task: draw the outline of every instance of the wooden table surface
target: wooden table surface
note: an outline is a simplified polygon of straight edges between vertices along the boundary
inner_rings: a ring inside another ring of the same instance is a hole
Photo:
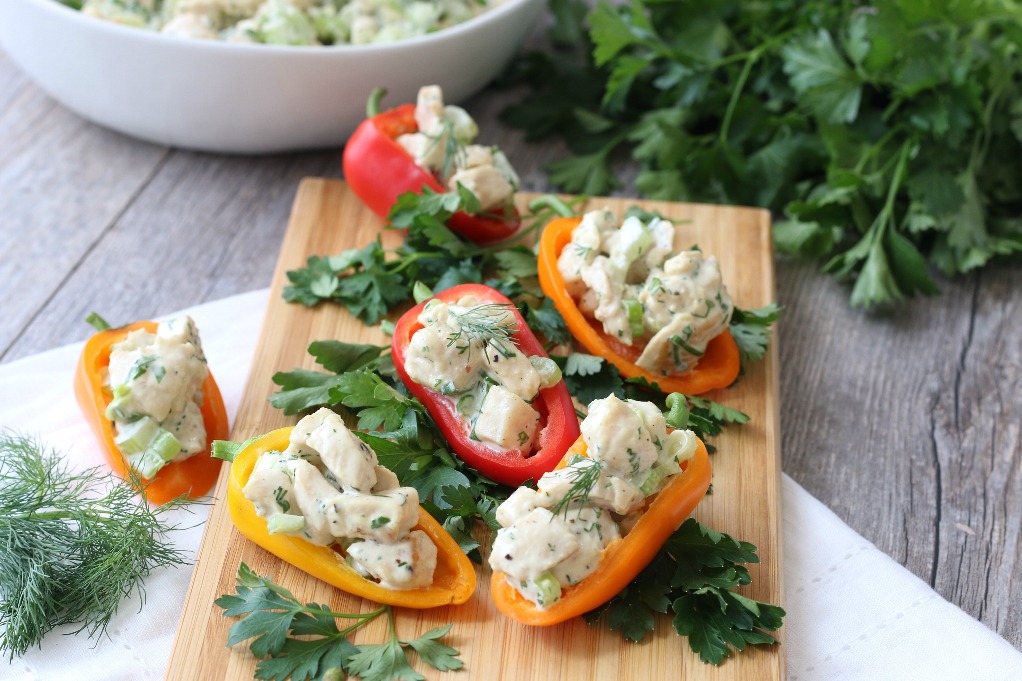
[[[995,265],[955,281],[941,281],[942,295],[872,314],[849,308],[847,289],[819,273],[816,264],[778,260],[778,301],[787,308],[780,328],[782,468],[847,523],[950,600],[1022,649],[1022,304],[1020,265]],[[45,95],[0,53],[0,363],[86,338],[90,330],[81,320],[94,309],[115,322],[154,316],[269,285],[298,181],[305,176],[340,177],[340,150],[258,157],[210,155],[160,147],[130,139],[84,121]],[[500,126],[496,115],[515,93],[487,91],[465,104],[480,123],[484,142],[500,144],[521,174],[525,191],[548,190],[543,165],[563,151],[556,144],[526,145],[518,132]],[[876,598],[883,598],[884,584],[876,584]]]

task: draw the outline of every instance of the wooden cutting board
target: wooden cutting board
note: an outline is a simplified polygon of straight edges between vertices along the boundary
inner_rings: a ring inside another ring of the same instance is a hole
[[[443,674],[416,661],[414,666],[429,679],[518,679],[530,681],[651,678],[771,680],[784,678],[784,646],[748,648],[717,668],[701,663],[667,621],[661,622],[657,634],[638,644],[627,643],[604,625],[590,627],[580,619],[551,628],[531,628],[504,618],[493,606],[489,596],[489,567],[477,567],[479,585],[473,598],[464,605],[423,611],[397,610],[398,635],[407,639],[450,621],[454,626],[444,642],[460,650],[465,670]],[[369,211],[343,182],[309,178],[300,184],[273,281],[271,295],[246,390],[231,434],[236,441],[296,422],[270,406],[266,398],[275,391],[271,375],[298,367],[317,368],[305,349],[312,340],[327,339],[383,344],[389,342],[377,328],[368,328],[338,306],[321,305],[313,309],[282,301],[287,271],[302,266],[310,254],[335,254],[347,248],[362,247],[380,234],[384,222]],[[761,563],[749,567],[754,581],[742,593],[755,599],[782,604],[777,349],[776,334],[769,353],[730,389],[712,396],[750,415],[751,422],[715,438],[713,491],[694,513],[700,521],[758,546]],[[256,661],[244,644],[227,649],[228,629],[235,620],[224,617],[213,601],[222,594],[232,593],[241,561],[291,590],[300,601],[327,603],[337,611],[368,611],[370,604],[333,588],[262,550],[235,530],[226,509],[226,466],[220,478],[184,606],[166,678],[184,681],[252,680]],[[636,203],[681,222],[681,227],[704,251],[718,256],[725,283],[738,307],[757,308],[776,299],[769,215],[765,210],[596,197],[586,207],[607,207],[619,214]],[[376,643],[386,640],[386,620],[380,619],[358,633],[353,642]],[[400,244],[400,233],[383,231],[384,246]],[[521,205],[534,197],[519,195]]]

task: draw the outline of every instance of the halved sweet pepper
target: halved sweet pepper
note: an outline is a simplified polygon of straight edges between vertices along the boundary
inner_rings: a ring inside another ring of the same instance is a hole
[[[400,195],[409,192],[421,193],[425,187],[442,194],[447,191],[432,173],[416,164],[414,159],[396,140],[400,135],[415,133],[418,129],[414,114],[415,104],[406,104],[369,117],[361,123],[346,143],[341,157],[345,180],[360,199],[375,213],[381,217],[386,217]],[[519,228],[520,220],[516,210],[509,215],[496,210],[492,215],[472,215],[462,212],[454,214],[448,222],[448,226],[457,233],[477,243],[483,244],[501,240],[510,236]]]
[[[682,472],[672,477],[664,488],[648,500],[645,511],[628,534],[608,544],[595,571],[574,586],[564,587],[560,599],[544,610],[526,598],[508,582],[503,572],[494,572],[491,577],[491,594],[498,609],[507,616],[525,624],[536,626],[550,626],[584,614],[604,604],[623,590],[652,560],[670,536],[691,514],[708,489],[712,470],[705,447],[700,440],[693,457],[682,463]],[[564,456],[558,467],[564,467],[573,455],[587,456],[587,446],[580,436]]]
[[[237,455],[232,463],[228,483],[228,507],[233,523],[244,536],[276,556],[313,576],[349,593],[383,604],[420,609],[463,603],[475,592],[476,576],[472,564],[454,540],[433,517],[420,507],[418,524],[413,528],[425,532],[438,549],[437,564],[432,584],[427,588],[400,590],[386,588],[361,576],[332,548],[311,543],[300,537],[267,532],[267,520],[257,515],[255,505],[244,496],[243,491],[261,454],[271,451],[284,451],[288,446],[292,427],[275,430],[248,443]]]
[[[583,312],[568,292],[558,266],[558,259],[562,250],[571,242],[572,231],[581,221],[580,217],[556,218],[545,227],[541,237],[538,259],[538,274],[541,287],[561,314],[576,340],[591,353],[606,358],[627,378],[639,377],[657,384],[664,393],[680,392],[691,395],[698,395],[712,390],[729,386],[738,376],[740,369],[740,357],[737,345],[730,333],[726,330],[711,340],[696,367],[682,374],[659,376],[636,365],[643,348],[626,345],[597,327]]]
[[[529,479],[537,479],[554,468],[564,452],[579,435],[578,421],[570,395],[563,380],[551,387],[541,389],[532,406],[540,412],[539,435],[536,444],[531,451],[513,450],[502,453],[472,438],[463,417],[450,400],[436,391],[412,381],[404,366],[412,335],[423,326],[418,318],[428,300],[410,309],[397,322],[392,341],[392,355],[398,374],[410,392],[424,404],[456,454],[469,465],[488,477],[502,483],[516,486]],[[433,298],[452,304],[469,294],[487,303],[506,305],[514,317],[517,328],[513,340],[518,349],[529,356],[548,357],[543,348],[511,301],[494,289],[480,284],[462,284],[438,293]]]
[[[108,369],[112,345],[124,340],[131,331],[143,329],[155,334],[158,324],[150,321],[141,321],[122,327],[102,331],[92,336],[85,344],[76,369],[74,380],[74,392],[81,410],[102,447],[103,452],[112,470],[124,479],[131,479],[132,472],[114,441],[113,423],[106,416],[107,407],[113,398],[109,390],[104,385],[104,371]],[[228,418],[218,386],[210,372],[202,385],[204,397],[201,412],[207,436],[207,450],[193,455],[183,461],[169,463],[162,467],[152,480],[143,480],[145,497],[153,504],[162,504],[184,495],[196,497],[207,494],[216,481],[221,467],[221,462],[209,456],[210,443],[215,439],[225,439],[229,432]]]

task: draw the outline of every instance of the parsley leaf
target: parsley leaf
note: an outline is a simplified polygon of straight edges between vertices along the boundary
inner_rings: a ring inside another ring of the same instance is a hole
[[[775,631],[783,624],[784,610],[777,606],[752,600],[737,593],[733,590],[750,582],[751,578],[744,564],[758,562],[755,547],[713,530],[690,518],[670,537],[654,559],[625,590],[605,605],[585,617],[592,622],[606,614],[608,625],[628,640],[639,641],[655,629],[655,613],[674,612],[673,625],[678,634],[688,637],[690,647],[705,663],[718,664],[735,649],[741,650],[750,644],[771,644],[777,641],[769,632]]]
[[[865,12],[860,4],[786,0],[717,4],[711,12],[699,0],[601,0],[591,9],[584,0],[551,0],[553,49],[529,52],[505,77],[506,85],[527,85],[530,93],[502,113],[503,121],[527,131],[529,141],[557,134],[573,153],[548,165],[549,182],[566,190],[603,194],[620,185],[615,158],[627,154],[638,168],[632,188],[648,198],[761,206],[786,217],[775,225],[777,249],[823,260],[825,272],[849,282],[852,305],[870,307],[938,293],[933,270],[954,276],[1022,253],[1022,165],[1022,87],[1017,20],[995,3],[959,3],[948,6],[898,0],[875,0]]]
[[[440,671],[460,669],[463,665],[458,651],[439,641],[450,631],[451,625],[433,628],[417,638],[407,641],[399,640],[394,632],[394,612],[388,605],[363,613],[342,613],[331,611],[325,604],[309,603],[303,605],[292,593],[269,578],[259,576],[245,564],[240,563],[234,595],[221,595],[215,602],[227,617],[243,617],[231,625],[227,645],[231,646],[250,640],[249,649],[259,659],[255,675],[256,679],[272,679],[276,681],[339,678],[342,672],[360,677],[365,681],[389,681],[393,679],[424,680],[409,664],[405,648],[414,649],[424,662]],[[390,622],[390,638],[384,643],[357,647],[348,640],[348,635],[385,614]],[[340,630],[337,625],[338,618],[351,623]]]
[[[771,325],[779,319],[782,308],[775,303],[771,303],[765,307],[753,310],[743,310],[736,307],[733,312],[729,328],[731,334],[739,348],[740,358],[743,368],[750,362],[761,359],[768,349],[771,332]]]

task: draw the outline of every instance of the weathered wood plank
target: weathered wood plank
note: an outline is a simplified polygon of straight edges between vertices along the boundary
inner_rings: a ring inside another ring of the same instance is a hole
[[[69,272],[73,272],[116,220],[117,216],[155,173],[168,150],[144,144],[98,128],[57,105],[34,86],[26,82],[6,56],[0,52],[0,169],[0,278],[4,292],[4,322],[0,329],[0,360],[11,359],[34,350],[10,351],[24,330],[31,326],[52,297],[66,286]]]
[[[785,470],[857,530],[953,602],[1022,649],[1022,613],[1018,591],[1022,578],[1022,485],[1020,427],[1022,420],[1022,352],[1018,340],[1018,266],[996,266],[960,280],[943,283],[943,295],[875,315],[848,308],[846,288],[819,276],[814,265],[785,261],[779,268],[779,299],[788,307],[781,333],[782,448]]]
[[[214,156],[174,150],[156,174],[101,235],[8,351],[9,358],[26,355],[40,348],[86,337],[90,330],[80,321],[93,309],[114,323],[164,314],[183,307],[268,285],[298,181],[304,176],[339,174],[339,157],[336,151],[262,158]]]

